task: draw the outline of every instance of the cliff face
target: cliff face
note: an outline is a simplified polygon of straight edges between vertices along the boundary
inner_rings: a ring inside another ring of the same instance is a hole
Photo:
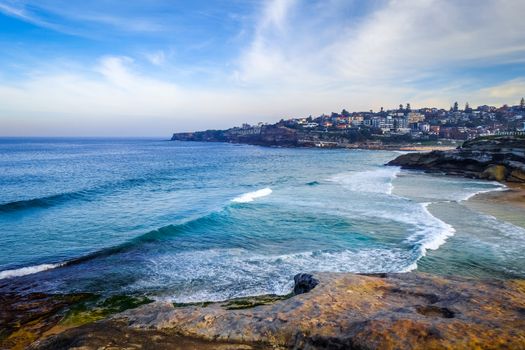
[[[496,136],[480,138],[465,142],[459,149],[448,151],[435,151],[428,153],[412,153],[401,155],[387,164],[409,169],[419,169],[431,172],[443,172],[447,174],[476,178],[500,181],[519,182],[525,182],[525,136]]]
[[[217,142],[224,142],[248,144],[264,146],[303,147],[316,147],[339,148],[347,147],[353,143],[368,141],[360,132],[350,130],[345,132],[322,132],[314,130],[300,130],[277,125],[265,125],[261,127],[251,127],[246,129],[236,128],[225,130],[212,130],[184,133],[174,133],[171,140],[186,141]]]
[[[171,140],[186,141],[219,142],[241,143],[248,144],[270,146],[297,146],[298,138],[296,130],[284,127],[268,126],[264,126],[260,128],[246,130],[240,129],[218,130],[211,130],[187,133],[174,133]]]

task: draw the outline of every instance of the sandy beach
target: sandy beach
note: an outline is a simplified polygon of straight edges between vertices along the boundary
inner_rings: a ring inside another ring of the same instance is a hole
[[[506,182],[507,189],[502,191],[496,191],[485,193],[481,193],[469,199],[469,201],[465,204],[470,208],[494,216],[500,219],[525,228],[525,184],[512,183]]]
[[[409,146],[405,146],[399,147],[399,150],[404,151],[414,151],[423,152],[438,151],[454,150],[457,146],[433,146],[415,145],[411,145]]]

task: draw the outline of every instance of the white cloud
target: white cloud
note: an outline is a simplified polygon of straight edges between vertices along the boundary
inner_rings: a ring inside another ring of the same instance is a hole
[[[243,82],[254,84],[272,82],[276,85],[288,84],[302,86],[309,84],[315,86],[338,83],[357,84],[390,84],[394,81],[399,83],[439,76],[448,68],[478,67],[486,65],[523,61],[525,56],[525,21],[521,18],[525,10],[525,2],[508,0],[496,1],[476,1],[428,0],[417,1],[393,0],[373,9],[363,17],[352,17],[352,2],[333,1],[316,5],[302,6],[292,1],[274,0],[269,3],[258,23],[255,37],[240,59],[239,69],[236,76]]]
[[[468,68],[484,68],[499,64],[524,62],[525,53],[525,22],[521,17],[525,10],[525,2],[505,0],[498,1],[392,0],[362,10],[357,17],[353,1],[331,0],[323,1],[273,0],[265,2],[252,30],[242,28],[243,32],[253,32],[253,37],[230,66],[217,61],[212,71],[195,74],[225,78],[218,84],[210,85],[203,79],[179,81],[163,72],[192,71],[195,67],[171,67],[164,50],[142,54],[153,66],[155,75],[146,74],[139,60],[123,56],[104,56],[88,69],[46,70],[17,81],[0,81],[0,122],[3,134],[22,134],[29,125],[38,133],[51,125],[67,134],[114,134],[131,135],[145,134],[169,135],[171,131],[231,126],[244,122],[271,121],[283,117],[316,114],[347,108],[354,110],[396,106],[410,101],[414,107],[433,105],[448,107],[456,99],[462,103],[468,101],[473,105],[484,103],[517,103],[525,90],[524,76],[490,84],[472,75],[453,76],[452,71],[461,72]]]

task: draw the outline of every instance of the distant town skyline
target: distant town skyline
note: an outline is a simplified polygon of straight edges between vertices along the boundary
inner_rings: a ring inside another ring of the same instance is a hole
[[[228,127],[244,123],[271,122],[287,117],[314,116],[341,110],[360,111],[390,109],[409,102],[414,109],[425,107],[450,108],[457,100],[461,109],[467,101],[473,108],[479,105],[518,105],[525,92],[525,2],[509,0],[466,1],[440,0],[307,1],[303,0],[225,0],[181,2],[136,0],[124,3],[114,0],[82,2],[61,0],[0,0],[0,136],[167,136],[174,132]]]

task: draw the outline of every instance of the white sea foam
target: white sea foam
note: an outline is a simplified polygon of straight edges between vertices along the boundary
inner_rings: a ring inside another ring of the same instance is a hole
[[[501,220],[491,215],[484,214],[480,214],[482,219],[481,219],[484,224],[486,224],[493,229],[499,232],[504,236],[514,239],[513,244],[523,244],[525,239],[525,228],[512,224],[512,223]]]
[[[428,206],[432,203],[420,203],[421,207],[427,218],[431,220],[432,224],[420,227],[418,231],[409,237],[408,237],[406,241],[416,244],[422,257],[426,255],[427,250],[436,250],[445,243],[448,238],[454,235],[456,231],[453,226],[433,216],[428,209]]]
[[[180,302],[220,301],[233,298],[265,294],[288,294],[293,287],[293,275],[303,272],[354,272],[358,273],[405,272],[412,264],[412,254],[409,250],[392,248],[367,248],[369,249],[333,251],[312,251],[275,255],[262,255],[243,249],[214,249],[161,255],[150,260],[144,265],[148,270],[146,279],[140,279],[130,288],[138,290],[166,288],[166,294],[160,294],[160,298]]]
[[[266,188],[255,191],[246,193],[233,199],[232,202],[241,203],[246,203],[251,202],[258,198],[267,196],[271,194],[272,190],[269,188]]]
[[[56,268],[61,266],[64,264],[43,264],[39,265],[31,266],[15,269],[0,271],[0,279],[4,279],[9,278],[23,276],[40,272],[47,270]]]
[[[393,188],[392,182],[396,178],[400,171],[400,167],[385,167],[377,169],[364,171],[337,174],[326,180],[340,184],[345,188],[352,191],[358,192],[377,193],[392,194]]]

